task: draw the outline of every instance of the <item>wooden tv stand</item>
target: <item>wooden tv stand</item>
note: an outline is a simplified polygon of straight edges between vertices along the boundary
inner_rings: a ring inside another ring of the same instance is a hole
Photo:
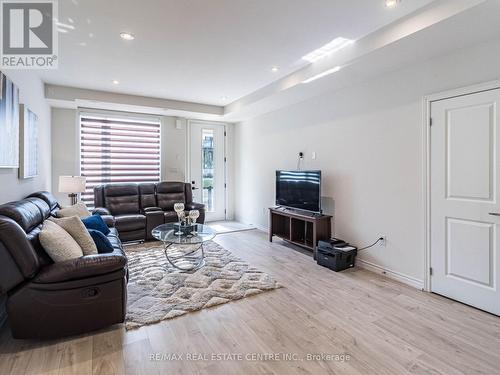
[[[291,243],[313,251],[314,259],[316,259],[316,247],[319,240],[327,240],[331,238],[331,222],[332,216],[328,215],[303,213],[289,209],[277,207],[279,208],[269,208],[270,216],[270,220],[269,241],[272,242],[272,237],[275,236]]]

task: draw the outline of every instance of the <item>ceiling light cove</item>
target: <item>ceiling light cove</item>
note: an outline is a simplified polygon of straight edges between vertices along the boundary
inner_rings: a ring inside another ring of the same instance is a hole
[[[340,65],[335,67],[318,74],[303,81],[301,82],[304,83],[308,83],[316,80],[323,77],[339,71],[341,69]]]
[[[352,44],[355,40],[348,39],[341,37],[337,37],[337,38],[317,49],[313,51],[302,57],[302,59],[312,63],[332,54],[347,46]]]
[[[121,32],[120,35],[120,37],[124,40],[130,41],[135,39],[135,36],[132,34],[128,32]]]
[[[393,8],[397,6],[400,1],[401,0],[385,0],[385,6],[388,8]]]
[[[67,32],[75,29],[75,26],[68,24],[60,22],[56,22],[57,31],[61,33],[69,33]]]

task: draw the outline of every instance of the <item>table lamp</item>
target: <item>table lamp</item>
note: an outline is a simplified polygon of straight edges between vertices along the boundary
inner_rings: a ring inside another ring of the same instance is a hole
[[[59,192],[64,193],[68,193],[70,200],[72,205],[76,204],[78,199],[78,193],[81,193],[85,191],[86,177],[78,176],[59,176]]]

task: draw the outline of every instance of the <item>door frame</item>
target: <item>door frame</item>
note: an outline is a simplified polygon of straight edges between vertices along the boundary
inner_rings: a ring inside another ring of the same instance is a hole
[[[192,183],[191,172],[191,127],[193,123],[211,125],[224,126],[224,184],[225,188],[224,195],[224,205],[225,207],[224,220],[227,220],[228,216],[228,207],[229,197],[228,193],[229,189],[228,178],[227,155],[228,145],[228,139],[227,135],[228,129],[228,123],[222,122],[203,120],[189,119],[187,120],[186,139],[186,170],[187,182]]]
[[[423,188],[423,216],[424,220],[423,224],[424,244],[424,290],[428,292],[432,292],[430,265],[431,267],[431,240],[430,236],[431,232],[431,202],[430,198],[431,192],[431,181],[430,174],[431,170],[430,166],[431,162],[430,148],[431,136],[430,132],[431,124],[431,106],[432,102],[473,94],[493,90],[500,89],[500,79],[472,85],[465,86],[432,94],[423,97],[422,102],[422,126],[423,152],[422,174]]]

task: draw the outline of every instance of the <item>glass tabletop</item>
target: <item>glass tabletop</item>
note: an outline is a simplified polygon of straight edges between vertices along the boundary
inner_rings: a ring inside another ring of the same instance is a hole
[[[174,227],[174,223],[167,223],[169,224],[164,224],[157,227],[152,230],[153,237],[164,242],[174,244],[200,244],[211,240],[215,237],[216,233],[213,229],[208,226],[201,224],[197,224],[196,234],[187,235],[177,235]]]

